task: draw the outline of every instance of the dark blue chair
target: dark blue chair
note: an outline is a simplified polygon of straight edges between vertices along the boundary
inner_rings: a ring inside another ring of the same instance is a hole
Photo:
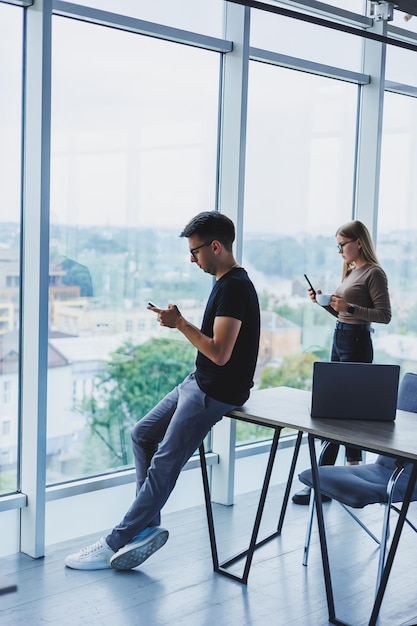
[[[374,463],[355,466],[322,466],[318,468],[321,493],[340,503],[349,514],[380,546],[377,580],[377,590],[380,582],[386,558],[390,516],[391,511],[400,512],[398,508],[394,506],[393,502],[402,502],[411,470],[413,464],[383,455],[379,455]],[[406,373],[401,383],[398,394],[397,409],[417,413],[417,375],[412,373]],[[378,539],[350,509],[361,509],[368,505],[377,503],[384,505],[384,515],[382,527],[381,539]],[[303,564],[307,565],[314,511],[314,492],[312,491],[309,513],[309,519],[306,536]],[[302,472],[299,476],[300,481],[308,486],[313,487],[312,471],[310,469]],[[411,501],[417,500],[417,484],[413,492]],[[408,520],[405,521],[417,533],[417,528]]]

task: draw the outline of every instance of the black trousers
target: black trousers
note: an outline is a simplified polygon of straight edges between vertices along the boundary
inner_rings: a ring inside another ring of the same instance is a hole
[[[331,361],[359,362],[370,363],[373,361],[373,347],[371,337],[371,331],[369,325],[365,324],[356,325],[352,324],[343,324],[338,321],[334,333],[331,357]],[[330,444],[325,451],[321,461],[321,465],[334,465],[339,449],[339,444]],[[362,460],[362,453],[359,449],[346,446],[346,455],[347,461],[353,462]]]

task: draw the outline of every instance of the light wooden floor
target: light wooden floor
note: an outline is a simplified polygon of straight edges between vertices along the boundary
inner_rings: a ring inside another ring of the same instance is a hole
[[[62,564],[66,555],[95,540],[102,533],[49,547],[45,558],[36,560],[21,554],[0,559],[0,574],[19,587],[17,592],[0,596],[0,626],[37,625],[169,626],[323,626],[329,623],[316,528],[308,567],[302,567],[302,550],[308,509],[290,503],[282,535],[256,551],[247,587],[213,572],[204,508],[198,507],[164,516],[163,524],[171,533],[166,545],[135,571],[119,572],[112,570],[86,572],[70,570]],[[325,509],[337,617],[355,626],[365,625],[369,618],[373,597],[377,558],[376,546],[336,503],[327,503]],[[409,626],[417,624],[417,535],[405,527],[382,608],[380,626]],[[233,507],[215,506],[216,528],[221,561],[246,546],[257,500],[257,493],[240,496]],[[282,488],[272,488],[260,537],[275,528]],[[380,507],[369,507],[366,517],[379,530]],[[412,504],[412,517],[417,520],[417,508]],[[239,563],[232,569],[241,571]]]

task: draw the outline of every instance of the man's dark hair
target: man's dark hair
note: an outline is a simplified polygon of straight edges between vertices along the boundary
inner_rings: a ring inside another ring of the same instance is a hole
[[[232,251],[232,245],[235,238],[235,228],[231,219],[217,211],[208,211],[200,213],[191,220],[185,227],[179,237],[190,237],[195,235],[208,242],[214,240],[220,241],[228,251]]]

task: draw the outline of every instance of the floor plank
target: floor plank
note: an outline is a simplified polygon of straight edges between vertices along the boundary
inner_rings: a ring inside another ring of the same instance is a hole
[[[64,542],[48,547],[45,558],[34,560],[22,553],[0,559],[0,571],[7,582],[17,586],[17,591],[0,597],[0,625],[5,626],[58,624],[62,625],[145,626],[257,626],[273,624],[280,626],[325,626],[329,625],[317,531],[315,527],[308,567],[302,565],[303,545],[308,509],[290,503],[282,535],[256,550],[247,587],[213,572],[204,507],[200,506],[163,516],[163,524],[171,533],[166,545],[135,571],[121,572],[110,570],[87,572],[67,569],[63,562],[66,555],[95,540],[108,529],[75,542]],[[372,605],[378,553],[375,545],[335,502],[324,505],[337,617],[355,626],[367,625]],[[417,604],[416,600],[417,570],[415,560],[417,537],[411,529],[405,528],[381,612],[380,626],[409,626],[417,624]],[[257,492],[239,497],[233,507],[214,506],[216,531],[221,561],[246,547],[257,502]],[[276,527],[282,487],[273,487],[268,500],[260,536],[266,535]],[[377,531],[383,510],[379,507],[369,507],[365,517]],[[237,563],[230,569],[240,574],[244,563]],[[414,502],[410,508],[412,517],[417,520],[417,509]]]

